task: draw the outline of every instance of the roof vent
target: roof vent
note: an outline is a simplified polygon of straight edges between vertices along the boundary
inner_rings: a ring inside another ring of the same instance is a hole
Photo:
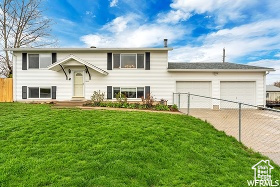
[[[89,48],[96,48],[96,46],[92,46]]]
[[[164,39],[164,47],[167,48],[168,46],[168,39]]]

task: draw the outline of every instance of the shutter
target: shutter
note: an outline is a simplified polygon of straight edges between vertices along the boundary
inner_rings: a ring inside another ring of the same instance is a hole
[[[52,64],[56,62],[57,62],[57,53],[52,53]]]
[[[146,99],[149,94],[150,96],[150,86],[145,86],[145,97]]]
[[[146,55],[145,62],[145,70],[150,70],[150,52],[146,52],[145,55]]]
[[[22,86],[22,99],[27,99],[27,86]]]
[[[27,70],[27,53],[22,53],[22,70]]]
[[[112,99],[112,86],[107,86],[107,99]]]
[[[107,70],[112,70],[112,53],[107,53]]]
[[[56,86],[52,86],[52,99],[56,99],[56,93],[57,87]]]

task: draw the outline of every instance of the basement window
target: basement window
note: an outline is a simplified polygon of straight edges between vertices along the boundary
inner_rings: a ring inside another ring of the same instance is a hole
[[[128,88],[114,87],[113,90],[113,98],[116,98],[116,96],[118,93],[122,93],[123,94],[128,98],[140,98],[144,96],[144,87],[139,87],[135,88],[137,87]]]
[[[41,87],[43,88],[37,87],[29,87],[28,92],[28,97],[31,98],[51,98],[51,88],[47,88]]]

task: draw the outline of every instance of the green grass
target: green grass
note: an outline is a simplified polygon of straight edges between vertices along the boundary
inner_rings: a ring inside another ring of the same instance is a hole
[[[246,180],[253,180],[253,171],[251,167],[262,159],[266,158],[247,149],[233,138],[227,136],[222,132],[218,132],[210,125],[200,120],[183,115],[142,112],[104,111],[83,111],[76,109],[52,109],[47,105],[43,105],[12,103],[0,103],[0,186],[140,186],[247,186]],[[273,172],[273,179],[279,179],[280,168],[274,164],[275,168]]]

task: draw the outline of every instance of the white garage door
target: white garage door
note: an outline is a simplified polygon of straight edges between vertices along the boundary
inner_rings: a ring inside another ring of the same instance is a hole
[[[176,83],[177,93],[188,93],[199,95],[211,97],[211,82],[196,82],[192,81],[194,82],[178,82]],[[211,99],[203,98],[204,97],[191,96],[190,99],[190,108],[212,108]],[[180,98],[180,108],[187,108],[188,106],[188,101],[187,94],[182,94]],[[177,97],[177,103],[179,102]]]
[[[221,82],[220,88],[221,90],[221,99],[224,99],[238,102],[245,103],[253,105],[257,104],[256,103],[256,83],[252,81],[253,82]],[[221,108],[234,108],[239,106],[236,104],[230,104],[227,102],[221,102]]]

